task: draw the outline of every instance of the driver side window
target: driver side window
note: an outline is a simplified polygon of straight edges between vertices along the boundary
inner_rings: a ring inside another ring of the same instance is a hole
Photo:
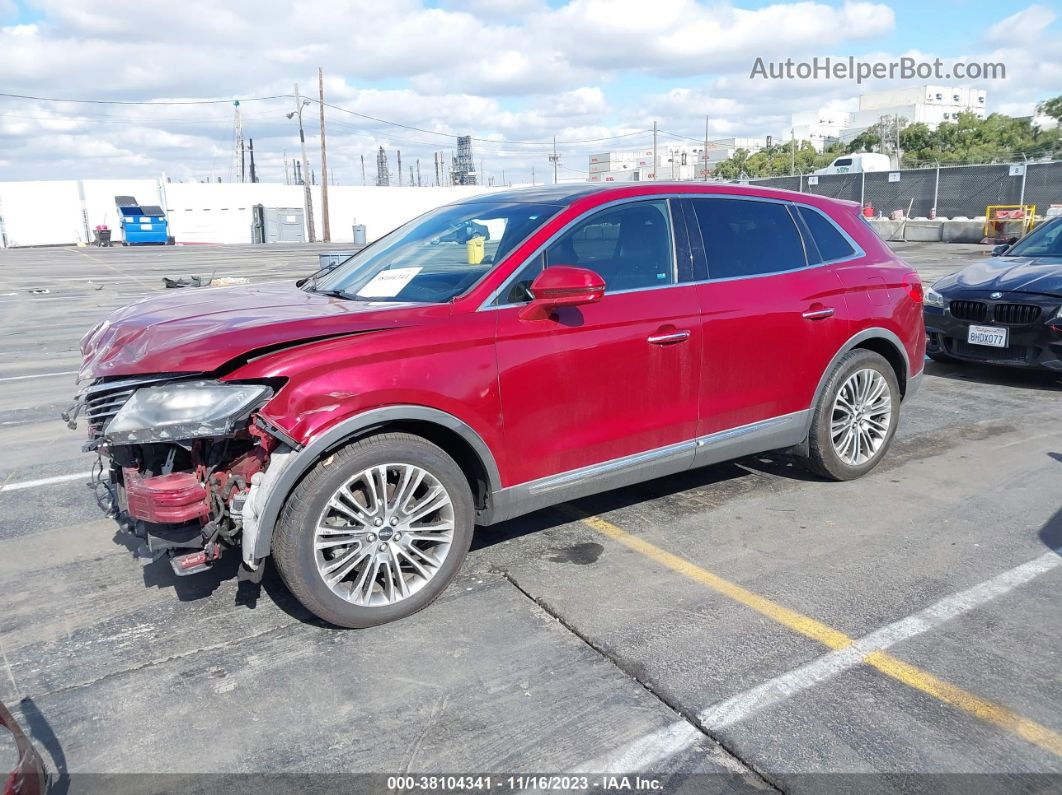
[[[557,265],[577,266],[595,271],[604,279],[607,293],[675,284],[675,270],[667,201],[659,200],[627,204],[598,212],[578,223],[556,241],[544,252],[526,264],[512,283],[500,302],[504,304],[523,303],[532,299],[530,285],[545,268]]]

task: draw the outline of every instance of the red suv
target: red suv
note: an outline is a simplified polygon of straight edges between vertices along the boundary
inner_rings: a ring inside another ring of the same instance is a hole
[[[919,279],[864,223],[855,205],[797,193],[730,185],[655,183],[625,186],[557,186],[488,194],[435,209],[383,237],[332,271],[302,281],[174,293],[121,308],[84,338],[80,382],[86,383],[66,420],[84,413],[100,464],[96,487],[101,504],[145,540],[142,555],[169,556],[178,575],[202,571],[232,545],[242,552],[241,577],[255,579],[271,554],[285,582],[308,610],[337,625],[363,627],[401,618],[429,604],[453,578],[469,547],[474,525],[488,525],[573,498],[767,450],[790,449],[826,479],[845,480],[863,475],[881,460],[897,427],[900,401],[913,393],[921,376],[925,342]]]

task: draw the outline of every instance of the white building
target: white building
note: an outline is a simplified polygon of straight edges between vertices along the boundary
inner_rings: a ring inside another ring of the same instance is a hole
[[[879,123],[882,118],[905,120],[905,124],[924,123],[932,130],[942,123],[956,121],[961,113],[969,112],[981,119],[986,117],[987,91],[976,88],[923,85],[868,93],[859,97],[857,110],[851,113],[822,107],[818,112],[799,112],[791,116],[791,134],[798,140],[809,140],[818,152],[835,141],[849,142],[866,129]]]
[[[655,162],[651,146],[642,150],[622,152],[608,152],[590,155],[587,182],[617,182],[667,180],[688,180],[704,178],[704,144],[698,145],[692,142],[686,143],[669,142],[658,144]],[[707,161],[709,172],[720,162],[729,158],[740,148],[754,153],[765,147],[765,138],[733,137],[732,138],[709,140]]]
[[[822,152],[824,148],[838,140],[845,129],[850,127],[852,113],[829,108],[822,108],[818,111],[802,112],[792,114],[790,135],[798,142],[806,140],[810,142],[817,152]]]

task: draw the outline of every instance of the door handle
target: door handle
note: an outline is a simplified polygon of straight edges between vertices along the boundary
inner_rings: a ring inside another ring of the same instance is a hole
[[[835,314],[835,309],[831,307],[825,307],[821,308],[808,310],[802,313],[802,317],[806,319],[821,319],[830,317]]]
[[[651,335],[647,338],[647,342],[651,344],[662,345],[671,344],[686,341],[690,336],[690,330],[680,330],[677,331]]]

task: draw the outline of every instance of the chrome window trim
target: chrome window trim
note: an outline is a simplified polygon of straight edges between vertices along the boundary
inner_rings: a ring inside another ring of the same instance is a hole
[[[676,269],[676,282],[672,284],[610,292],[605,295],[615,295],[738,280],[766,278],[849,262],[866,256],[865,250],[824,211],[805,202],[796,200],[723,193],[690,193],[675,193],[648,194],[615,200],[598,205],[565,224],[525,258],[503,282],[485,298],[476,311],[491,311],[525,306],[528,302],[492,305],[511,285],[520,271],[573,226],[598,211],[629,203],[659,199],[727,199],[776,203],[791,207],[805,207],[823,216],[851,245],[855,253],[851,256],[803,266],[783,271],[773,271],[768,273],[679,282]],[[677,270],[677,254],[673,219],[669,202],[669,219],[671,223],[673,262]],[[796,225],[805,251],[805,262],[807,257],[801,225]]]
[[[793,202],[793,206],[807,208],[823,217],[848,243],[852,248],[854,253],[847,257],[837,258],[818,263],[808,267],[816,267],[841,263],[861,258],[866,256],[865,250],[830,216],[818,208],[802,202]],[[812,231],[807,227],[808,234],[814,239]],[[802,222],[803,226],[808,226]]]
[[[626,204],[638,202],[661,201],[665,204],[671,242],[672,264],[672,275],[675,282],[671,284],[606,292],[605,295],[615,295],[689,285],[693,282],[678,283],[677,254],[674,225],[669,198],[673,198],[671,194],[649,195],[619,199],[596,206],[568,222],[533,251],[503,282],[498,288],[491,292],[476,311],[485,311],[524,306],[530,302],[490,305],[508,290],[524,268],[575,226],[601,212]]]

